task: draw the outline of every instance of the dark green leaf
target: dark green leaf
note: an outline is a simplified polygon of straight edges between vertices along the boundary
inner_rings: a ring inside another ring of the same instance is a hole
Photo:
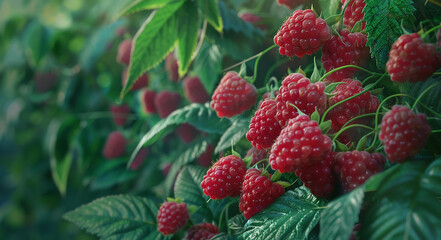
[[[149,10],[154,9],[161,8],[170,3],[170,2],[174,2],[177,0],[137,0],[132,3],[125,8],[119,15],[119,16],[128,15],[137,12],[145,10]]]
[[[219,74],[222,69],[222,54],[218,45],[204,43],[201,48],[194,62],[193,69],[196,72],[208,93],[211,94],[213,91],[219,79]]]
[[[209,24],[213,26],[219,33],[222,33],[223,29],[223,20],[220,13],[219,8],[219,1],[217,0],[198,0],[198,5]]]
[[[363,202],[365,185],[362,185],[351,192],[336,199],[329,203],[322,213],[321,215],[320,228],[320,239],[347,240],[351,233],[355,224],[358,220],[358,216],[360,211],[361,206]]]
[[[319,221],[322,208],[326,203],[312,195],[305,187],[300,187],[293,191],[289,191],[279,198],[272,204],[262,211],[251,218],[244,227],[245,231],[242,236],[245,239],[252,239],[256,240],[263,239],[306,239],[311,231],[312,231]]]
[[[235,121],[232,124],[225,132],[222,136],[217,145],[215,149],[215,153],[217,153],[225,149],[234,145],[247,133],[249,125],[249,120],[247,119],[239,119]]]
[[[319,0],[320,7],[322,11],[322,18],[325,19],[331,16],[336,15],[338,10],[339,10],[341,2],[340,0]]]
[[[51,36],[52,35],[48,28],[47,28],[38,22],[34,20],[34,21],[30,22],[26,28],[23,33],[23,45],[26,46],[26,53],[30,62],[33,67],[38,66],[42,58],[46,55],[48,51],[50,46]]]
[[[156,217],[158,210],[154,203],[147,199],[133,196],[128,196],[120,195],[118,196],[112,196],[101,198],[65,214],[64,218],[76,224],[91,233],[97,235],[103,239],[125,239],[129,240],[140,239],[144,239],[152,233],[156,231]]]
[[[178,17],[180,26],[178,36],[179,34],[177,49],[177,56],[179,64],[179,73],[180,77],[183,77],[187,71],[190,65],[192,59],[193,53],[196,48],[198,37],[199,21],[198,17],[198,13],[196,3],[191,1],[187,1],[182,8],[178,13]]]

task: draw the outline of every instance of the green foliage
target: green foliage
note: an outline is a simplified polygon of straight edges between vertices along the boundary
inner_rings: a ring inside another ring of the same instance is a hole
[[[179,65],[179,73],[180,77],[183,77],[187,71],[190,65],[197,44],[198,38],[199,21],[196,3],[191,1],[187,1],[182,8],[178,13],[179,24],[178,33],[177,53]]]
[[[247,119],[238,119],[234,121],[231,125],[225,132],[222,136],[217,145],[215,149],[215,153],[217,153],[236,144],[248,131],[249,125],[249,120]]]
[[[208,93],[210,94],[214,91],[216,84],[219,79],[219,74],[215,74],[221,72],[222,68],[222,54],[220,49],[218,45],[204,43],[201,48],[194,62],[193,70],[196,72]]]
[[[320,7],[322,11],[322,16],[320,16],[324,19],[326,19],[334,15],[336,15],[338,11],[341,4],[341,1],[339,0],[319,0]]]
[[[220,33],[222,33],[223,29],[223,19],[220,14],[219,7],[219,0],[198,0],[198,5],[202,12],[208,22],[212,26]]]
[[[51,44],[52,34],[50,30],[46,27],[37,21],[35,20],[31,22],[26,28],[23,34],[23,43],[26,48],[26,53],[28,57],[30,64],[34,66],[38,66],[42,59],[48,52]]]
[[[133,2],[128,6],[119,14],[120,16],[132,14],[140,11],[147,10],[155,9],[163,7],[170,3],[176,1],[174,0],[137,0]]]
[[[412,0],[388,0],[384,1],[374,0],[365,0],[366,5],[363,11],[365,14],[363,21],[366,21],[366,30],[368,37],[367,44],[370,48],[371,55],[376,60],[377,68],[384,69],[387,61],[388,61],[389,52],[392,45],[399,36],[403,34],[401,27],[402,24],[407,27],[412,26],[413,22],[415,19],[413,13],[415,9],[412,5]]]
[[[244,227],[244,232],[242,236],[245,239],[307,239],[310,233],[318,223],[322,209],[322,208],[326,203],[312,195],[306,187],[300,187],[293,191],[289,191],[279,198],[272,204],[262,211],[251,218]]]

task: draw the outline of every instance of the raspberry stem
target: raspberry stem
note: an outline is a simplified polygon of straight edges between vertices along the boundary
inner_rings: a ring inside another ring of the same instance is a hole
[[[356,120],[364,117],[375,116],[376,116],[376,113],[368,113],[366,114],[360,115],[353,118],[346,122],[342,127],[343,128],[347,126],[352,122]],[[386,114],[382,112],[380,113],[378,114]]]
[[[359,127],[363,128],[368,129],[374,132],[375,130],[375,129],[362,124],[352,124],[354,125],[347,126],[343,128],[335,134],[332,140],[333,141],[335,141],[341,133],[351,128],[355,127]]]
[[[441,29],[441,24],[439,25],[438,25],[430,29],[422,34],[421,37],[423,39],[430,33],[435,31],[439,29],[440,27]]]
[[[257,72],[258,64],[262,56],[272,49],[278,46],[275,44],[273,44],[273,45],[266,49],[260,53],[257,55],[259,55],[256,60],[255,63],[254,70],[254,74],[252,80],[249,82],[252,84],[254,83],[257,77]]]
[[[439,83],[435,83],[430,86],[423,91],[418,97],[415,101],[414,104],[413,104],[411,109],[414,110],[417,104],[422,98],[425,94],[429,92],[430,90],[436,86],[441,84],[441,82],[437,82]]]
[[[351,67],[354,68],[361,70],[373,75],[381,76],[386,74],[388,73],[382,74],[370,71],[364,68],[354,65],[346,65],[334,69],[330,71],[323,75],[321,79],[318,81],[323,81],[326,77],[333,73],[342,69],[349,68]]]

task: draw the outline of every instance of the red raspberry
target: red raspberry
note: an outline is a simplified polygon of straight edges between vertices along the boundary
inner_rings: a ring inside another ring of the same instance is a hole
[[[147,74],[145,73],[139,77],[132,86],[130,90],[135,91],[143,88],[148,86],[149,80],[149,78]],[[128,79],[128,69],[125,69],[123,72],[122,79],[121,83],[123,87],[124,87]]]
[[[302,115],[290,120],[287,125],[282,131],[271,148],[270,163],[273,170],[278,170],[282,173],[287,172],[293,172],[298,168],[315,162],[321,158],[328,151],[332,149],[332,140],[327,136],[322,134],[321,129],[316,121],[311,121],[309,117],[305,115]]]
[[[173,53],[171,53],[166,57],[165,66],[165,67],[168,73],[169,79],[174,82],[178,82],[179,78],[178,68],[178,64],[176,59]]]
[[[218,227],[214,225],[209,223],[203,223],[201,224],[193,225],[193,226],[189,228],[185,236],[184,240],[208,240],[212,238],[214,236],[219,233]]]
[[[247,170],[243,184],[242,189],[243,189],[242,193],[240,197],[239,208],[243,213],[246,219],[250,219],[252,216],[261,211],[276,200],[278,197],[282,196],[285,192],[284,188],[279,184],[271,182],[271,174],[269,177],[263,176],[261,171],[257,169],[252,168]]]
[[[377,97],[370,94],[370,92],[366,92],[359,96],[343,103],[338,103],[363,91],[364,90],[360,82],[355,80],[349,79],[341,80],[342,84],[339,84],[331,94],[334,95],[328,100],[330,107],[336,104],[339,104],[329,111],[326,117],[328,120],[332,120],[332,124],[331,133],[335,133],[339,131],[345,123],[346,123],[354,117],[369,113],[374,113],[377,109],[380,103]],[[359,121],[355,121],[352,123],[356,123]]]
[[[129,65],[131,56],[132,40],[130,39],[120,42],[118,47],[117,56],[117,62],[124,64]]]
[[[306,165],[299,168],[295,172],[296,174],[308,189],[310,189],[311,193],[318,197],[327,198],[334,190],[335,186],[336,176],[334,171],[335,159],[336,152],[329,152],[322,158],[316,162],[310,165]]]
[[[335,158],[335,170],[340,180],[343,185],[345,192],[349,192],[353,190],[357,187],[361,185],[374,174],[384,171],[385,157],[379,153],[370,153],[365,151],[361,151],[353,150],[355,151],[342,152],[338,153]]]
[[[36,91],[39,93],[44,93],[49,91],[56,85],[57,81],[57,75],[53,72],[39,72],[41,73],[36,73],[34,77],[35,81]]]
[[[201,186],[203,189],[204,193],[212,199],[221,199],[225,198],[229,196],[232,197],[238,196],[240,193],[244,176],[246,172],[246,167],[243,161],[238,157],[234,155],[230,155],[222,158],[211,167],[207,172],[202,181]]]
[[[238,17],[242,19],[243,21],[248,22],[252,24],[256,24],[259,29],[264,30],[266,29],[266,26],[263,24],[258,24],[258,22],[262,21],[262,18],[259,16],[249,13],[241,13],[237,15],[239,16]]]
[[[127,141],[123,135],[119,132],[115,131],[108,135],[103,151],[103,155],[108,159],[117,158],[123,156],[125,152],[125,148],[127,143]]]
[[[324,44],[322,51],[322,59],[323,66],[327,72],[339,67],[347,65],[353,65],[362,66],[369,58],[369,49],[366,45],[367,41],[367,35],[360,33],[351,33],[347,30],[343,30],[339,32],[340,37],[333,35],[331,39]],[[333,82],[341,80],[345,78],[352,78],[357,69],[353,68],[346,68],[333,73],[327,77],[327,80],[333,81]]]
[[[282,129],[279,123],[275,117],[277,112],[276,105],[276,101],[271,99],[267,99],[261,104],[259,108],[255,113],[254,117],[252,118],[249,126],[249,130],[246,135],[246,138],[251,142],[253,146],[259,149],[263,149],[270,148],[280,133],[281,129]]]
[[[183,80],[183,87],[185,95],[192,103],[200,103],[202,104],[210,100],[210,97],[207,92],[204,86],[198,77],[188,77]]]
[[[317,18],[315,14],[310,8],[306,10],[296,10],[285,22],[274,38],[274,42],[279,46],[279,52],[281,55],[303,57],[305,54],[310,55],[318,51],[325,41],[331,38],[331,31],[323,18]]]
[[[254,147],[251,147],[247,152],[246,156],[244,157],[248,157],[252,155],[252,160],[250,166],[254,166],[255,164],[259,163],[258,166],[260,167],[264,167],[267,165],[268,161],[262,161],[263,159],[267,159],[269,158],[269,154],[267,150],[265,149],[260,150]]]
[[[345,11],[343,18],[343,22],[346,27],[350,29],[352,29],[357,22],[362,20],[364,17],[364,13],[362,12],[366,4],[363,0],[351,0]],[[342,0],[342,10],[343,10],[347,2],[347,0]],[[364,29],[366,25],[366,22],[362,22],[362,29]]]
[[[121,126],[125,125],[127,118],[130,113],[130,108],[127,104],[123,104],[121,105],[111,105],[110,109],[112,113],[115,124]]]
[[[383,142],[386,155],[389,161],[402,163],[409,158],[413,157],[425,144],[427,139],[431,132],[431,128],[426,122],[426,117],[423,113],[416,114],[406,106],[394,105],[392,109],[385,114],[382,120],[380,135],[380,140]]]
[[[294,9],[295,7],[299,5],[307,2],[309,0],[277,0],[278,4],[286,7],[290,9]]]
[[[231,117],[240,114],[248,109],[256,103],[257,97],[257,91],[255,87],[251,84],[247,82],[243,79],[235,72],[230,71],[222,78],[220,83],[214,92],[212,96],[211,106],[216,112],[219,117]]]
[[[210,144],[209,144],[206,149],[205,152],[200,155],[197,159],[197,163],[200,165],[204,167],[207,167],[211,166],[212,156],[214,152],[214,145]]]
[[[161,206],[159,210],[157,215],[158,225],[158,231],[164,235],[168,235],[173,234],[186,225],[189,218],[189,213],[187,209],[187,205],[184,203],[168,202],[164,202]]]
[[[130,166],[130,169],[134,170],[138,170],[139,168],[142,164],[146,158],[149,153],[149,148],[144,148],[140,149],[134,160]]]
[[[142,92],[141,97],[142,98],[141,102],[143,107],[147,114],[148,113],[155,113],[157,112],[154,100],[156,96],[156,92],[148,90],[146,90]]]
[[[434,73],[441,65],[441,54],[436,52],[436,48],[434,44],[424,43],[420,36],[416,33],[406,34],[399,37],[392,46],[392,48],[389,53],[389,59],[386,66],[392,80],[392,81],[403,82],[413,82],[424,81]]]
[[[163,91],[158,93],[155,97],[154,101],[157,111],[161,118],[166,118],[167,116],[178,108],[180,101],[180,95],[176,93],[168,91]]]
[[[184,124],[180,125],[176,131],[176,132],[181,139],[183,141],[186,143],[190,143],[199,133],[199,131],[191,125],[186,123],[187,124]]]
[[[322,82],[310,83],[310,80],[299,73],[294,73],[287,76],[283,81],[276,99],[277,112],[276,117],[279,121],[280,125],[283,127],[287,124],[288,120],[298,116],[298,110],[289,104],[294,105],[304,113],[310,116],[316,109],[321,114],[325,111],[326,105],[325,84]]]

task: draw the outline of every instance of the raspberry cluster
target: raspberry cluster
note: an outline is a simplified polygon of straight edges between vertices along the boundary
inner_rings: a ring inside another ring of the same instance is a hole
[[[366,4],[363,0],[352,0],[348,3],[348,0],[342,0],[342,8],[343,10],[347,3],[350,4],[346,7],[345,13],[344,11],[343,22],[344,24],[347,28],[352,29],[357,22],[361,21],[364,17],[364,13],[362,12]],[[364,29],[366,25],[366,22],[362,22],[362,29]]]

